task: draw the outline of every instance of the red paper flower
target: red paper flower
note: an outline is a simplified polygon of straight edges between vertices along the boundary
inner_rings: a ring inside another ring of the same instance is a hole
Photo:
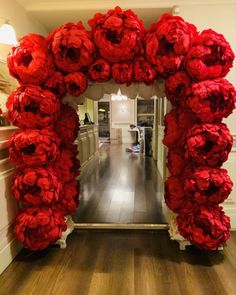
[[[55,120],[59,115],[60,109],[61,104],[59,99],[51,92],[40,87],[40,86],[29,85],[25,86],[18,87],[16,91],[11,94],[8,98],[6,105],[8,110],[7,117],[12,124],[21,128],[43,128],[53,124]]]
[[[22,201],[25,204],[32,206],[37,206],[46,205],[44,206],[52,205],[58,202],[60,193],[62,189],[62,185],[57,178],[52,168],[46,168],[39,167],[35,168],[26,168],[18,170],[14,177],[13,186],[12,191],[15,198],[18,202]]]
[[[186,174],[184,185],[184,189],[185,193],[195,201],[200,204],[211,203],[217,204],[221,203],[228,197],[232,190],[233,183],[227,173],[226,169],[219,168],[203,167],[198,167],[194,172],[190,174]]]
[[[66,92],[66,88],[63,74],[60,72],[56,71],[46,82],[45,87],[48,88],[51,92],[55,93],[58,97],[62,98],[65,96]]]
[[[58,69],[63,71],[67,73],[72,72],[76,72],[81,70],[89,66],[93,62],[95,54],[95,48],[90,33],[86,31],[81,22],[77,23],[79,24],[68,23],[62,26],[55,30],[49,35],[47,39],[51,50],[54,56],[54,60]]]
[[[119,7],[114,8],[116,9],[110,10],[105,14],[96,13],[93,19],[89,20],[88,22],[92,29],[94,41],[99,50],[99,54],[111,63],[132,60],[135,55],[139,53],[142,38],[145,30],[144,28],[143,21],[139,20],[136,14],[130,10],[124,11]]]
[[[91,80],[98,82],[105,82],[109,80],[110,79],[111,71],[111,67],[109,63],[105,60],[101,58],[98,58],[89,68],[89,73]]]
[[[220,122],[224,118],[228,117],[233,111],[235,107],[236,96],[236,92],[232,84],[224,79],[220,78],[215,80],[209,80],[196,83],[192,84],[187,91],[184,99],[183,100],[183,105],[191,110],[197,118],[206,123]]]
[[[179,106],[180,105],[183,98],[185,97],[188,86],[190,86],[191,82],[191,80],[187,73],[183,71],[178,71],[180,72],[177,72],[173,75],[168,77],[165,82],[165,90],[167,99],[171,102],[171,104],[175,106]]]
[[[164,119],[165,127],[165,133],[163,141],[163,144],[170,148],[181,147],[183,147],[185,143],[185,136],[187,129],[191,127],[194,123],[194,121],[190,113],[181,108],[175,108],[177,109],[172,109],[169,113],[165,115]]]
[[[228,42],[227,42],[222,34],[219,34],[214,31],[210,29],[208,30],[204,30],[194,41],[192,46],[188,52],[185,62],[185,66],[189,74],[196,80],[205,80],[217,78],[226,76],[232,66],[233,66],[234,54]]]
[[[45,164],[50,164],[56,160],[59,154],[58,148],[60,141],[55,133],[49,129],[36,130],[36,129],[31,130],[27,130],[14,132],[11,136],[8,142],[10,160],[17,166],[23,165],[28,166],[41,166]]]
[[[64,148],[61,152],[60,155],[54,165],[53,168],[57,177],[60,181],[65,183],[70,181],[79,175],[80,162],[74,154],[69,150]]]
[[[83,73],[79,72],[73,72],[75,73],[71,73],[65,76],[65,82],[67,91],[73,96],[76,97],[80,95],[86,91],[88,84],[87,78],[86,77]]]
[[[156,73],[154,69],[150,63],[143,57],[138,57],[134,62],[134,80],[137,82],[143,82],[148,85],[151,85],[155,79]]]
[[[184,21],[181,17],[177,16],[173,16],[169,14],[164,14],[159,21],[153,24],[144,39],[144,52],[146,57],[150,63],[156,66],[156,70],[161,76],[165,77],[172,73],[176,72],[180,67],[189,49],[193,39],[197,34],[195,26]]]
[[[65,184],[64,184],[62,193],[61,194],[60,201],[56,207],[64,214],[62,215],[74,214],[79,204],[79,182],[75,179],[71,181]]]
[[[133,76],[133,64],[130,62],[123,62],[121,63],[114,63],[112,66],[112,76],[115,82],[119,84],[123,84],[126,83],[128,87],[132,82]]]
[[[194,125],[187,133],[186,138],[187,136],[186,151],[185,155],[187,161],[191,161],[198,165],[221,166],[227,159],[233,143],[233,139],[226,125],[222,123],[216,124],[206,124]]]
[[[177,218],[178,229],[181,235],[188,240],[193,244],[200,249],[207,250],[216,250],[220,247],[223,246],[230,236],[230,220],[228,216],[226,216],[222,210],[222,207],[216,206],[192,206],[192,205],[182,210],[181,210]]]
[[[80,124],[79,123],[79,118],[77,113],[71,106],[67,105],[62,105],[61,112],[61,114],[57,121],[55,122],[54,129],[62,141],[62,142],[66,144],[70,144],[73,143],[78,136],[79,128]]]
[[[50,245],[54,243],[61,238],[62,232],[66,230],[67,227],[63,216],[60,211],[46,207],[33,207],[27,209],[21,213],[17,216],[14,229],[14,233],[17,239],[26,247],[34,251],[38,251],[42,250],[46,248]]]
[[[47,43],[44,37],[36,34],[28,34],[19,40],[19,45],[12,47],[11,52],[9,53],[7,61],[10,73],[13,77],[17,79],[20,84],[34,84],[39,85],[44,84],[47,79],[52,75],[55,69],[54,68],[53,62],[47,48]]]
[[[168,155],[167,157],[168,161],[167,166],[170,173],[175,176],[180,175],[182,174],[187,164],[184,157],[184,150],[177,148],[173,148],[168,150]]]
[[[165,201],[167,205],[170,209],[176,213],[177,213],[185,206],[186,202],[187,199],[184,191],[183,182],[181,178],[174,176],[169,176],[165,183]]]

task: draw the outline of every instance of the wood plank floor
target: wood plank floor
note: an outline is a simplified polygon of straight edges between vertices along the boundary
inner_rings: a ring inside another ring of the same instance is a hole
[[[72,233],[68,241],[68,247],[64,249],[50,248],[42,252],[34,253],[24,249],[0,277],[0,295],[105,295],[236,295],[236,232],[233,232],[230,240],[224,250],[210,253],[199,251],[193,247],[189,247],[186,252],[179,251],[177,243],[169,240],[167,231],[80,231]]]
[[[81,176],[81,190],[80,205],[73,219],[77,222],[86,222],[84,223],[97,222],[126,223],[165,223],[165,219],[163,215],[161,203],[163,198],[163,183],[158,173],[155,163],[151,157],[144,157],[139,154],[127,153],[124,145],[111,145],[107,144],[101,148],[98,155],[85,167]]]

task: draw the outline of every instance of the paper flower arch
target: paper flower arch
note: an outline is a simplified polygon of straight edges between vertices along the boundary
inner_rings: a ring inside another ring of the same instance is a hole
[[[13,47],[8,57],[8,64],[11,75],[18,80],[21,86],[9,96],[7,104],[9,120],[21,129],[11,136],[9,143],[10,159],[18,166],[13,185],[13,193],[17,201],[22,203],[22,210],[17,217],[14,231],[17,239],[32,250],[41,250],[58,240],[66,227],[64,215],[74,212],[79,203],[79,184],[76,178],[79,172],[79,163],[76,158],[77,148],[73,143],[79,132],[79,122],[77,114],[72,108],[61,101],[67,92],[74,96],[82,95],[88,87],[88,81],[100,83],[113,79],[116,83],[129,85],[134,82],[142,82],[148,85],[161,78],[166,80],[165,85],[166,95],[174,108],[165,117],[165,134],[163,142],[168,148],[168,167],[171,174],[165,185],[165,198],[167,206],[178,214],[177,223],[180,234],[201,249],[214,250],[223,245],[229,237],[230,223],[219,204],[227,198],[232,189],[232,183],[225,169],[219,168],[227,159],[232,146],[232,138],[226,125],[222,123],[222,119],[230,115],[235,107],[236,93],[234,87],[224,78],[233,64],[234,54],[229,44],[222,35],[210,30],[206,30],[199,34],[195,26],[184,21],[181,17],[165,14],[146,31],[143,22],[132,10],[123,11],[119,6],[103,14],[98,13],[88,22],[92,31],[87,31],[80,22],[66,24],[53,31],[47,38],[34,34],[27,35],[21,38],[18,45]]]

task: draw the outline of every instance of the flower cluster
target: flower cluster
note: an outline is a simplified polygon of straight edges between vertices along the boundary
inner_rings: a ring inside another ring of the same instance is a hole
[[[10,73],[13,77],[17,79],[20,84],[28,84],[43,85],[47,80],[53,73],[55,71],[54,67],[53,60],[48,51],[47,43],[44,37],[36,34],[29,34],[20,39],[18,45],[12,48],[7,60],[8,65]]]
[[[148,85],[152,84],[155,79],[156,75],[156,72],[153,66],[143,57],[139,57],[135,59],[134,64],[134,80],[137,82],[143,82]]]
[[[194,40],[193,44],[189,50],[187,54],[185,62],[185,66],[188,72],[192,78],[199,81],[204,80],[213,79],[226,76],[232,66],[233,66],[234,54],[228,42],[227,42],[222,34],[219,34],[214,31],[210,29],[209,30],[205,30],[196,38]]]
[[[78,116],[76,112],[71,106],[67,105],[62,105],[61,112],[61,114],[57,121],[56,121],[54,125],[54,129],[57,134],[65,145],[69,145],[74,142],[78,135],[79,129],[79,120]]]
[[[59,148],[60,140],[54,132],[49,129],[40,129],[42,130],[34,129],[25,129],[27,130],[17,131],[12,134],[8,142],[10,160],[17,166],[40,166],[53,163],[57,159],[59,155]]]
[[[219,167],[228,159],[228,156],[233,144],[233,139],[227,127],[224,123],[220,123],[216,124],[205,124],[195,125],[187,131],[186,139],[186,151],[185,158],[197,165],[205,165]]]
[[[62,187],[61,183],[55,174],[54,170],[50,167],[46,168],[40,167],[34,168],[28,167],[30,168],[19,169],[14,177],[12,191],[14,196],[18,202],[21,201],[25,204],[33,206],[37,206],[46,205],[44,206],[52,205],[58,202]]]
[[[207,250],[216,250],[220,247],[224,245],[229,238],[230,234],[230,219],[226,216],[222,210],[222,207],[216,206],[197,206],[192,204],[187,206],[182,210],[180,212],[177,218],[178,229],[181,235],[195,245],[200,249]]]
[[[89,20],[88,23],[92,30],[94,42],[98,49],[99,54],[104,58],[110,62],[119,62],[132,60],[140,51],[141,43],[145,31],[143,21],[139,20],[136,14],[130,10],[124,11],[119,7],[114,8],[116,9],[110,10],[106,14],[96,13],[93,19]]]
[[[165,81],[165,90],[167,99],[171,102],[172,105],[177,107],[181,105],[182,100],[185,96],[186,95],[186,91],[190,85],[191,83],[191,79],[187,73],[183,71],[179,71],[174,74],[168,77]]]
[[[57,71],[46,81],[45,87],[55,94],[56,95],[61,98],[62,98],[65,96],[66,92],[66,88],[64,79],[64,75],[61,72]]]
[[[61,103],[57,96],[48,90],[44,89],[39,86],[31,85],[27,85],[25,86],[21,86],[14,92],[10,95],[7,101],[6,105],[8,110],[7,117],[14,125],[23,128],[38,128],[38,129],[47,127],[53,124],[60,113],[60,109]]]
[[[165,145],[170,148],[180,146],[178,147],[183,147],[185,143],[186,130],[186,126],[190,127],[194,124],[194,120],[189,112],[182,108],[174,108],[176,109],[172,109],[169,113],[165,115],[164,121],[165,125],[165,133],[163,141],[164,145]]]
[[[84,27],[81,22],[77,23],[78,24],[68,23],[53,31],[47,38],[48,45],[53,55],[55,63],[58,69],[66,73],[76,72],[84,68],[89,66],[93,61],[95,56],[95,47],[90,34]]]
[[[130,85],[132,83],[133,77],[133,64],[130,62],[124,62],[120,63],[114,63],[112,67],[112,76],[115,82],[119,84],[123,84],[126,83],[126,85]]]
[[[111,68],[110,63],[105,60],[106,59],[98,58],[100,59],[96,59],[94,63],[89,67],[89,75],[91,80],[97,82],[105,82],[109,80],[111,75]]]
[[[157,71],[160,76],[165,77],[179,70],[190,47],[194,37],[197,35],[196,27],[195,26],[184,21],[181,17],[177,16],[173,16],[169,14],[164,14],[159,21],[152,25],[144,39],[144,52],[146,57],[151,64],[155,65]]]
[[[232,113],[235,108],[236,96],[236,92],[232,84],[224,79],[220,78],[213,80],[208,80],[196,83],[191,84],[185,94],[183,101],[183,105],[187,108],[199,119],[203,122],[211,123],[216,122],[220,122],[224,118],[228,117]]]
[[[14,233],[17,239],[22,243],[28,248],[34,251],[38,251],[42,250],[46,248],[51,244],[55,243],[62,236],[62,232],[66,230],[66,226],[64,218],[60,211],[55,208],[45,207],[32,207],[25,210],[18,215],[15,222]]]
[[[218,205],[228,197],[232,190],[232,182],[225,169],[220,168],[227,159],[233,143],[233,139],[226,125],[220,122],[231,114],[235,108],[236,92],[232,84],[223,78],[232,66],[234,55],[230,46],[223,36],[211,30],[207,30],[198,35],[193,27],[185,23],[182,30],[182,21],[177,17],[169,17],[169,20],[160,24],[163,18],[168,17],[164,17],[150,29],[145,40],[145,53],[148,60],[158,68],[159,76],[166,77],[165,84],[166,97],[175,108],[164,117],[165,129],[163,143],[168,147],[167,164],[170,174],[165,183],[165,201],[168,207],[177,214],[177,222],[179,233],[197,247],[206,250],[215,250],[222,246],[229,237],[230,224],[229,219]],[[166,28],[163,34],[159,35],[160,28]],[[167,35],[168,27],[171,37]],[[171,22],[175,19],[176,23]]]
[[[210,206],[210,203],[217,204],[222,203],[228,197],[232,190],[233,183],[227,173],[227,170],[222,168],[205,167],[201,167],[196,168],[193,172],[186,175],[184,182],[184,191],[187,196],[191,199],[195,201],[200,204],[204,204],[208,203]]]

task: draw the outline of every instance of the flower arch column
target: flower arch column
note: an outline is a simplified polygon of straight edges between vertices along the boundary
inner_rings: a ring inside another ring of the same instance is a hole
[[[219,204],[228,197],[232,189],[232,182],[222,165],[227,159],[232,146],[232,138],[226,125],[222,123],[222,119],[230,115],[235,107],[235,89],[225,78],[233,64],[234,54],[224,36],[209,29],[199,32],[195,26],[184,21],[181,17],[165,14],[146,31],[142,20],[131,10],[123,11],[119,6],[103,14],[97,13],[88,23],[91,28],[88,32],[80,21],[76,24],[68,23],[56,29],[45,38],[35,34],[30,34],[21,38],[18,45],[13,47],[8,59],[8,64],[11,75],[19,81],[20,87],[10,95],[7,104],[9,121],[20,128],[9,140],[9,157],[18,167],[13,184],[13,196],[21,204],[22,210],[17,217],[14,231],[17,239],[32,250],[41,250],[56,242],[66,229],[66,216],[75,212],[79,202],[79,184],[77,178],[79,172],[78,151],[74,142],[78,134],[79,122],[77,112],[66,102],[71,101],[67,95],[74,97],[75,102],[83,100],[90,92],[95,100],[103,95],[101,84],[110,80],[120,88],[126,83],[128,92],[140,82],[148,88],[138,94],[147,98],[155,94],[159,80],[165,80],[165,93],[173,108],[165,117],[165,134],[163,142],[168,148],[168,167],[170,174],[165,184],[165,201],[169,209],[177,215],[176,224],[180,235],[199,248],[207,250],[215,250],[222,246],[229,237],[230,223]]]

